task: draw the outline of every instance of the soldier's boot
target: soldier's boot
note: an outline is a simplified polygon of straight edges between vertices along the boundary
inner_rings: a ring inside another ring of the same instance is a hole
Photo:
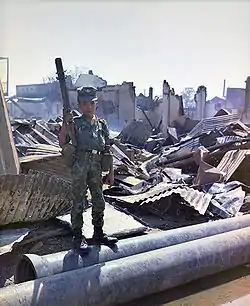
[[[103,231],[102,227],[98,227],[94,226],[94,230],[93,239],[96,244],[100,244],[113,245],[117,243],[118,241],[118,239],[114,237],[109,236],[103,232]]]
[[[88,253],[89,253],[91,249],[87,242],[85,237],[82,235],[82,231],[80,230],[76,230],[72,232],[74,233],[73,234],[72,245],[73,249],[77,251],[80,251],[87,254]]]

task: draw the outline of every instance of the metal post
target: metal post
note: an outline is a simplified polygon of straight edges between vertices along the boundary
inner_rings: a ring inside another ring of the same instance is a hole
[[[7,97],[9,94],[9,58],[5,58],[7,59],[7,77],[6,92]]]
[[[7,68],[6,75],[6,92],[4,92],[4,95],[7,96],[9,95],[9,58],[7,57],[0,57],[0,60],[6,60],[6,70]]]
[[[226,95],[226,79],[224,79],[223,84],[223,95],[222,95],[224,99]]]

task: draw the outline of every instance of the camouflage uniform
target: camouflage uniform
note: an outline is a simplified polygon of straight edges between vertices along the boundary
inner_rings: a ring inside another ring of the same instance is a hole
[[[103,164],[109,167],[109,163],[104,162],[108,154],[104,154],[109,152],[110,141],[108,129],[104,120],[93,116],[91,122],[83,115],[73,119],[71,114],[65,114],[65,119],[69,124],[74,122],[75,138],[74,142],[75,152],[72,156],[74,162],[71,170],[72,176],[72,183],[73,205],[71,212],[71,220],[73,231],[73,248],[79,250],[86,252],[90,251],[86,239],[82,233],[83,218],[82,213],[88,207],[87,196],[87,190],[89,187],[92,198],[92,221],[94,228],[93,240],[98,244],[102,243],[109,244],[113,244],[117,242],[116,237],[110,237],[103,232],[104,215],[105,203],[102,191],[102,158]],[[78,102],[80,107],[84,103],[91,103],[91,108],[93,102],[97,100],[96,93],[96,89],[92,87],[84,87],[78,90]],[[66,143],[71,140],[67,137]]]
[[[74,119],[77,144],[76,153],[76,160],[71,170],[72,178],[73,206],[71,212],[71,221],[73,230],[78,230],[82,228],[83,223],[82,212],[88,207],[87,196],[87,189],[89,188],[92,198],[92,224],[97,227],[103,227],[103,223],[105,204],[102,189],[102,181],[101,158],[100,152],[104,151],[105,146],[109,144],[109,132],[104,120],[94,117],[90,123],[83,115]],[[98,153],[96,154],[92,153],[94,149]]]

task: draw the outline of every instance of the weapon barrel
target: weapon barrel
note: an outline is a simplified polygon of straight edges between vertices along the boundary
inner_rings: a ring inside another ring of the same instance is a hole
[[[63,108],[66,110],[70,110],[70,105],[68,93],[65,80],[65,75],[63,67],[62,60],[61,58],[56,58],[55,61],[56,68],[59,82],[60,86],[63,103]]]

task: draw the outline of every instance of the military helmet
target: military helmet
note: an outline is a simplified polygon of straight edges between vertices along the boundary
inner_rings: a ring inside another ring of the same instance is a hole
[[[84,86],[77,89],[77,97],[78,103],[83,102],[89,102],[96,101],[97,99],[97,89],[94,87],[84,87]]]

